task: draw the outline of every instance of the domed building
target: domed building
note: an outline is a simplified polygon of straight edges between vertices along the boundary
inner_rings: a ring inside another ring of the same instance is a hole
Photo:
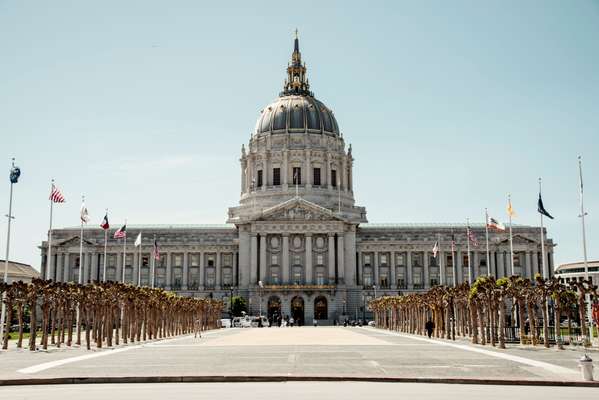
[[[490,232],[488,254],[485,246],[472,246],[468,252],[465,224],[368,223],[365,208],[355,204],[353,175],[354,159],[351,146],[346,144],[334,112],[315,96],[310,87],[297,36],[283,87],[278,98],[260,111],[247,147],[242,144],[240,158],[240,197],[238,205],[229,208],[227,224],[220,225],[128,225],[129,237],[143,233],[141,250],[132,246],[123,251],[123,242],[110,239],[105,247],[103,230],[91,227],[85,228],[83,259],[79,257],[80,227],[53,229],[52,258],[48,259],[48,242],[42,242],[41,276],[61,281],[78,281],[80,272],[84,282],[99,280],[123,281],[138,285],[154,285],[186,295],[219,298],[226,302],[234,295],[246,297],[251,315],[264,314],[274,321],[281,317],[292,317],[301,324],[311,324],[315,319],[324,325],[347,319],[368,319],[372,316],[366,306],[371,297],[425,291],[436,285],[451,285],[475,280],[478,275],[504,276],[513,273],[529,277],[539,273],[552,274],[554,242],[546,238],[546,270],[542,271],[540,235],[537,227],[514,225],[511,247],[506,232]],[[471,224],[471,228],[481,241],[485,234],[485,224]],[[160,257],[152,257],[154,238],[159,245]]]

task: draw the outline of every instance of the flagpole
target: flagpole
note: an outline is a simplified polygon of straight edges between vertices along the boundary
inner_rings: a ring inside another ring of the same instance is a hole
[[[471,286],[473,282],[472,279],[471,265],[470,252],[470,234],[469,219],[467,219],[467,252],[468,272],[468,277],[469,283]]]
[[[514,262],[513,239],[512,230],[512,215],[513,213],[511,203],[511,194],[508,194],[508,202],[509,210],[508,214],[509,218],[509,236],[511,263],[511,275],[513,276],[515,275]]]
[[[542,263],[542,276],[545,280],[546,278],[546,259],[544,241],[544,232],[543,217],[543,213],[540,213],[540,231],[541,241]],[[538,182],[539,180],[539,194],[541,197],[542,184],[542,180],[539,176]]]
[[[437,263],[439,267],[440,275],[441,285],[446,285],[446,273],[444,263],[441,262],[445,260],[443,260],[441,248],[441,236],[439,232],[437,235],[438,250],[436,251],[438,252]]]
[[[15,168],[14,162],[14,158],[12,158],[11,177],[10,191],[9,198],[9,211],[7,216],[8,222],[7,230],[6,249],[6,253],[4,267],[4,271],[3,282],[8,285],[8,270],[9,256],[10,244],[11,222],[14,218],[12,215],[13,191],[13,187],[14,183],[12,179],[12,173]],[[6,305],[5,301],[7,293],[5,290],[2,295],[2,303],[0,317],[0,336],[3,340],[4,336],[4,329],[6,314]],[[8,330],[10,330],[10,320],[7,325],[8,325]]]
[[[49,280],[51,275],[52,261],[51,255],[52,231],[53,208],[53,201],[50,195],[50,225],[48,233],[48,254],[46,264],[46,274],[45,279]],[[54,186],[54,179],[51,179],[51,193],[53,192]]]
[[[152,261],[151,266],[151,287],[154,288],[155,281],[154,279],[155,267],[156,247],[156,236],[154,233],[153,244],[153,250],[151,256]]]
[[[589,280],[588,265],[588,258],[587,253],[586,238],[585,217],[587,214],[584,207],[583,187],[582,170],[582,164],[581,155],[578,158],[579,170],[580,194],[580,213],[582,233],[583,249],[584,272],[585,276],[585,280]],[[593,336],[593,323],[591,305],[590,295],[587,291],[585,294],[585,299],[587,306],[587,313],[589,332],[589,337],[592,342]]]
[[[486,257],[487,275],[492,277],[491,270],[490,254],[489,247],[489,234],[488,225],[489,221],[488,210],[489,209],[485,208],[485,225],[486,245]]]
[[[457,250],[455,240],[455,236],[453,230],[452,231],[452,246],[451,250],[452,256],[452,262],[453,282],[453,286],[457,288]]]
[[[80,231],[80,248],[79,267],[78,280],[78,284],[82,284],[82,280],[83,254],[83,227],[84,223],[83,218],[83,213],[80,217],[81,222]],[[85,198],[84,194],[83,196],[82,194],[82,207],[84,206]]]
[[[107,259],[106,261],[107,255],[107,248],[108,232],[109,228],[107,229],[105,229],[105,238],[104,249],[103,268],[103,273],[102,282],[106,282],[106,271]],[[106,207],[106,214],[104,215],[107,215],[108,210]]]
[[[122,273],[122,279],[121,283],[125,284],[125,278],[126,258],[126,245],[127,237],[126,232],[125,230],[125,235],[123,238],[123,254]],[[125,227],[127,223],[127,220],[125,220]]]
[[[142,249],[142,235],[140,230],[140,243],[139,248],[138,267],[138,286],[141,286],[141,267]]]

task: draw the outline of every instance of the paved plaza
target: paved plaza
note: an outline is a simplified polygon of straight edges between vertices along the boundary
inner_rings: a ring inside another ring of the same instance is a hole
[[[272,328],[226,329],[204,333],[202,338],[187,336],[139,345],[124,345],[115,349],[87,350],[76,348],[52,348],[46,352],[35,352],[11,350],[0,353],[0,379],[80,377],[231,376],[298,376],[441,378],[469,378],[482,379],[576,381],[581,378],[576,364],[583,351],[571,350],[561,351],[515,346],[503,351],[493,349],[489,346],[476,346],[463,342],[430,339],[370,328],[316,327]],[[592,352],[591,357],[597,360],[599,355]]]

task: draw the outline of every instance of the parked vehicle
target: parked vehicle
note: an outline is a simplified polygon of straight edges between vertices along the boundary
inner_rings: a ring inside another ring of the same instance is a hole
[[[251,317],[251,327],[268,327],[268,321],[266,317],[264,316],[260,316],[262,317]],[[260,322],[261,320],[261,324]]]
[[[228,318],[224,318],[220,320],[221,326],[221,328],[231,328],[232,326],[231,321],[232,320]]]

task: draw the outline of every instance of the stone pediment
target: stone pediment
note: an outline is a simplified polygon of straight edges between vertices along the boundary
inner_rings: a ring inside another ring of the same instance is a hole
[[[536,241],[521,235],[517,234],[515,236],[514,234],[512,240],[514,245],[523,245],[538,244],[538,242]],[[509,245],[509,236],[505,236],[507,237],[499,242],[502,244],[504,244],[508,243]]]
[[[80,236],[74,236],[70,238],[69,238],[53,243],[53,246],[61,246],[65,247],[76,246],[80,246]],[[87,245],[95,245],[95,243],[88,240],[84,238],[83,241],[84,246]]]
[[[272,207],[264,210],[261,215],[254,219],[257,221],[345,221],[345,220],[328,209],[306,200],[299,197],[296,197]]]

